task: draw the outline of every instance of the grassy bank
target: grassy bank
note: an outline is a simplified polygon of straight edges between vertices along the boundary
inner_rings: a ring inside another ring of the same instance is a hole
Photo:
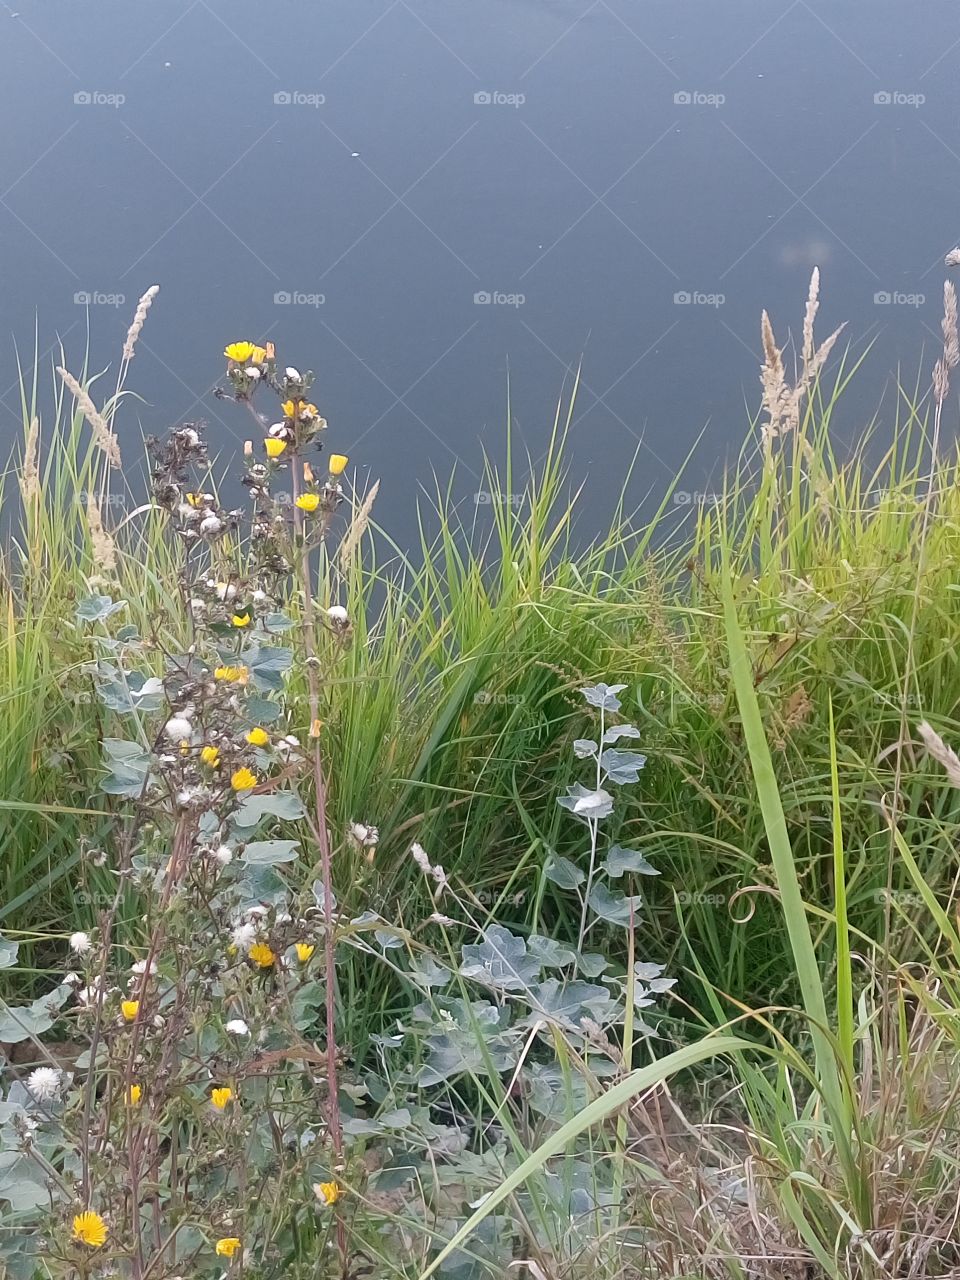
[[[180,1017],[206,1054],[219,1013],[187,1009],[193,988],[270,1026],[288,1016],[327,1061],[322,1101],[294,1074],[245,1097],[271,1117],[265,1166],[313,1186],[328,1209],[351,1196],[321,1230],[285,1191],[269,1201],[263,1271],[316,1277],[314,1256],[368,1260],[372,1275],[499,1275],[510,1257],[534,1276],[898,1277],[954,1274],[960,941],[954,927],[960,765],[946,744],[960,741],[960,462],[945,417],[956,346],[955,300],[946,292],[945,349],[932,388],[901,389],[889,413],[840,453],[830,426],[863,375],[833,343],[813,344],[814,283],[792,381],[765,318],[762,409],[720,497],[678,525],[669,493],[657,520],[635,524],[625,493],[591,546],[577,541],[564,461],[576,396],[560,408],[547,456],[532,472],[508,435],[506,471],[486,470],[494,535],[478,541],[442,488],[416,552],[403,555],[376,525],[375,494],[354,494],[300,575],[287,564],[274,606],[294,659],[255,714],[276,714],[268,736],[321,742],[323,756],[299,778],[319,882],[294,880],[290,910],[268,918],[304,967],[329,942],[325,978],[284,993],[275,951],[246,967],[270,970],[253,991],[225,958],[214,875],[150,899],[195,835],[179,795],[151,815],[135,789],[104,794],[104,741],[116,737],[133,679],[161,673],[190,646],[231,636],[229,615],[206,634],[192,602],[200,578],[170,527],[197,494],[164,505],[165,470],[155,460],[149,499],[111,463],[104,431],[123,410],[127,363],[97,422],[56,377],[50,411],[38,371],[24,383],[24,447],[6,477],[5,506],[18,526],[3,559],[0,622],[0,931],[21,947],[7,974],[7,995],[47,991],[71,933],[104,937],[104,974],[114,950],[147,956],[138,1004],[146,1004],[153,952],[165,954],[163,1018]],[[147,1095],[175,1099],[185,1152],[204,1169],[219,1140],[204,1134],[196,1063],[171,1069],[169,1043],[114,1059],[108,1024],[95,1024],[109,1048],[106,1076],[124,1083],[117,1124],[129,1139],[132,1073],[154,1063]],[[629,871],[602,871],[625,899],[589,895],[601,869],[597,826],[573,823],[567,789],[587,775],[609,715],[647,764],[612,763],[617,799],[602,828]],[[213,583],[264,581],[265,546],[220,534],[201,562]],[[437,1166],[418,1162],[415,1194],[377,1144],[402,1128],[404,1158],[457,1138]],[[288,1168],[288,1111],[305,1108],[293,1147],[323,1111],[322,1165],[303,1153]],[[180,1263],[161,1240],[148,1264],[134,1212],[133,1271],[167,1274]],[[136,716],[140,739],[172,776],[185,766],[158,729]],[[154,888],[135,887],[127,829],[160,861]],[[611,1004],[584,963],[586,936],[610,965]],[[216,729],[228,707],[207,671],[205,687]],[[99,1193],[127,1225],[125,1190]],[[95,1203],[95,1179],[84,1163],[82,1202]],[[137,1176],[146,1149],[132,1139],[127,1161]],[[640,1023],[657,994],[656,1037]],[[336,1045],[349,1091],[337,1101]],[[501,947],[522,958],[504,980]],[[553,964],[565,972],[557,988],[539,978]],[[169,1139],[159,1101],[149,1120]],[[164,717],[182,704],[166,685]],[[389,1053],[407,1035],[403,1067]],[[474,980],[497,999],[476,1003]],[[219,1080],[233,1051],[218,1047]],[[425,917],[443,942],[424,942]],[[379,828],[366,844],[354,824]]]
[[[624,683],[650,761],[620,834],[642,844],[662,876],[648,884],[645,929],[652,949],[676,970],[688,967],[690,950],[720,989],[749,1003],[794,995],[771,880],[770,858],[732,690],[720,602],[724,561],[729,565],[805,897],[815,907],[832,899],[827,716],[832,698],[846,830],[858,853],[849,890],[852,923],[870,937],[908,928],[912,895],[895,866],[879,804],[894,784],[899,758],[890,746],[926,717],[950,737],[960,696],[957,461],[951,445],[931,466],[926,403],[901,394],[892,430],[878,425],[842,460],[834,453],[829,425],[849,379],[842,364],[810,401],[797,430],[768,455],[752,440],[721,501],[669,531],[670,505],[659,523],[635,530],[618,505],[607,533],[586,550],[573,550],[562,454],[568,422],[560,420],[551,450],[533,478],[518,457],[507,475],[488,474],[491,492],[525,492],[522,505],[498,504],[494,539],[473,544],[446,499],[423,525],[441,529],[405,560],[369,530],[344,563],[335,546],[319,571],[319,598],[347,606],[354,633],[324,687],[322,713],[334,760],[350,761],[331,787],[335,821],[376,823],[384,833],[374,864],[340,866],[340,890],[354,906],[403,904],[413,884],[406,854],[411,839],[441,850],[466,892],[510,919],[564,929],[561,906],[541,877],[547,848],[567,852],[562,817],[552,800],[567,780],[569,744],[583,729],[576,687],[607,673]],[[91,693],[88,641],[72,614],[93,580],[108,581],[126,605],[115,620],[177,643],[177,569],[150,505],[117,506],[115,571],[103,575],[87,523],[85,495],[100,485],[101,455],[62,404],[41,430],[41,477],[6,563],[0,638],[4,658],[0,702],[3,928],[48,930],[65,910],[83,922],[95,868],[79,874],[80,847],[98,838],[83,815],[94,799],[102,726]],[[942,839],[953,801],[927,798],[928,781],[911,756],[904,778],[904,833],[934,887],[948,889],[954,869]],[[686,979],[683,994],[704,1008],[697,980]],[[887,889],[906,891],[891,916]],[[39,405],[25,404],[27,432]],[[937,518],[924,528],[931,501]]]

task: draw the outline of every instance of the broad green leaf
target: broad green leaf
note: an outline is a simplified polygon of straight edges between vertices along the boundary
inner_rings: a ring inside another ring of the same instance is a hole
[[[294,840],[271,840],[247,843],[241,856],[241,861],[251,864],[262,865],[273,865],[295,861],[298,855],[298,842]]]

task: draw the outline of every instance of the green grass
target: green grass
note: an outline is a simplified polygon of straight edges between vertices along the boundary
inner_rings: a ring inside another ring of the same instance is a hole
[[[636,529],[618,502],[607,531],[586,548],[576,546],[563,456],[574,405],[558,418],[550,449],[533,474],[511,440],[506,475],[488,466],[486,488],[524,494],[523,504],[494,503],[493,537],[472,541],[445,489],[422,518],[422,544],[403,557],[381,531],[341,568],[335,541],[320,572],[319,598],[347,604],[355,632],[325,688],[325,735],[333,770],[332,811],[338,834],[353,820],[379,824],[383,838],[371,867],[343,848],[337,859],[338,887],[352,905],[407,909],[418,884],[406,852],[416,838],[483,902],[504,915],[562,931],[570,923],[540,874],[547,848],[568,849],[571,832],[554,800],[570,780],[569,745],[582,726],[575,690],[585,679],[627,682],[626,709],[644,730],[649,763],[618,834],[643,843],[662,876],[649,884],[643,950],[684,975],[683,996],[703,1010],[708,1005],[690,953],[724,995],[749,1004],[796,997],[795,970],[773,897],[774,854],[750,771],[748,736],[733,691],[722,600],[727,565],[744,639],[745,669],[769,743],[800,894],[813,909],[814,944],[823,964],[832,965],[833,933],[822,907],[833,900],[834,864],[829,716],[833,705],[840,812],[849,851],[847,910],[853,927],[875,938],[883,928],[892,845],[878,806],[894,779],[904,685],[910,724],[926,716],[950,739],[960,698],[960,508],[956,456],[940,457],[931,473],[923,402],[901,390],[891,427],[878,427],[842,462],[831,445],[830,422],[853,375],[842,363],[829,388],[819,387],[800,426],[765,467],[751,435],[719,505],[696,513],[679,532],[667,530],[672,510]],[[0,927],[48,931],[67,913],[80,924],[93,915],[98,873],[79,857],[107,818],[70,811],[109,809],[96,790],[100,726],[83,666],[90,655],[72,612],[97,571],[79,495],[101,483],[101,458],[60,396],[42,424],[42,497],[28,505],[3,564],[0,618],[0,859],[3,888]],[[175,645],[168,603],[179,587],[156,513],[147,508],[121,521],[115,592],[129,603],[119,619]],[[909,763],[902,780],[905,838],[932,886],[946,888],[952,870],[942,837],[956,803],[939,791],[927,800],[929,774]],[[937,507],[921,566],[918,545],[928,488]],[[38,410],[36,375],[24,395],[25,424]],[[14,476],[7,474],[6,506],[15,507]],[[906,938],[910,921],[893,921]]]

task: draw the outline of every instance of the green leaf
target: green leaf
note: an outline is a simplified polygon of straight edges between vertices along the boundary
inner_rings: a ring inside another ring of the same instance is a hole
[[[568,787],[566,796],[558,798],[557,803],[585,822],[598,821],[608,816],[613,810],[613,797],[602,788],[594,790],[586,788],[580,782]]]
[[[542,966],[540,961],[528,954],[526,940],[500,925],[492,924],[484,931],[482,943],[476,945],[468,944],[462,947],[463,962],[460,971],[463,976],[483,982],[497,989],[512,991],[526,990],[539,977]]]
[[[615,844],[610,847],[602,866],[608,875],[617,879],[627,872],[645,875],[657,875],[661,873],[651,865],[640,851],[625,848]]]
[[[303,818],[307,813],[298,795],[290,790],[265,794],[253,794],[247,797],[234,813],[232,820],[234,826],[244,828],[253,828],[267,815],[290,821],[294,821]]]
[[[625,927],[629,926],[632,919],[635,921],[643,901],[639,895],[628,897],[612,894],[603,882],[597,882],[591,890],[588,899],[588,904],[599,917],[611,923]]]
[[[108,596],[100,595],[91,595],[80,601],[74,613],[78,621],[91,623],[103,621],[114,613],[126,607],[126,600],[114,601]]]
[[[546,967],[562,967],[577,961],[577,953],[573,948],[565,946],[554,939],[540,935],[533,934],[528,937],[527,943],[530,954]]]
[[[552,1157],[567,1151],[578,1136],[594,1126],[601,1123],[637,1096],[681,1070],[685,1070],[704,1060],[727,1053],[743,1051],[752,1047],[748,1041],[730,1036],[717,1036],[676,1051],[655,1062],[629,1074],[626,1078],[586,1106],[573,1118],[555,1132],[523,1161],[519,1167],[502,1180],[420,1275],[419,1280],[426,1280],[441,1268],[445,1260],[467,1240],[494,1209],[543,1168]]]
[[[294,840],[271,840],[247,843],[241,856],[241,861],[246,863],[260,865],[273,865],[294,861],[298,855],[298,842]]]
[[[0,1001],[0,1041],[7,1043],[19,1043],[49,1030],[57,1020],[60,1011],[73,991],[68,984],[63,984],[53,991],[33,1001],[30,1005],[12,1007]]]
[[[571,890],[576,888],[586,880],[585,873],[567,858],[551,853],[544,867],[544,874],[547,879],[561,888]]]
[[[602,753],[600,760],[601,767],[605,770],[608,780],[616,784],[633,783],[639,781],[639,771],[644,768],[647,758],[644,754],[611,748]]]
[[[580,691],[589,705],[605,711],[619,711],[621,704],[617,695],[627,687],[624,683],[610,686],[600,682],[597,685],[583,688]]]
[[[6,969],[14,966],[17,959],[19,947],[19,943],[11,940],[6,939],[0,934],[0,969]]]

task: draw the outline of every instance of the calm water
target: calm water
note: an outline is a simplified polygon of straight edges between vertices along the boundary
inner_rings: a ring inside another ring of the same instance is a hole
[[[557,397],[582,352],[586,363],[571,460],[589,478],[585,522],[599,524],[634,452],[640,448],[633,497],[661,494],[697,438],[701,440],[683,492],[709,491],[757,399],[758,319],[766,305],[781,338],[798,325],[811,266],[823,269],[822,336],[843,319],[856,349],[876,340],[844,427],[851,437],[871,415],[890,371],[930,365],[938,332],[943,253],[960,240],[960,11],[949,0],[277,0],[20,0],[0,4],[0,244],[0,431],[5,445],[19,430],[13,341],[30,351],[36,317],[42,353],[62,337],[72,369],[80,367],[89,319],[93,366],[114,362],[138,295],[154,281],[163,286],[135,360],[131,385],[146,401],[127,410],[128,457],[140,432],[203,416],[225,457],[249,431],[244,414],[212,398],[225,340],[272,338],[285,361],[320,372],[315,397],[329,420],[328,444],[383,481],[378,517],[405,538],[417,487],[456,464],[465,512],[475,508],[481,448],[501,452],[509,367],[515,423],[534,455],[543,450]]]

